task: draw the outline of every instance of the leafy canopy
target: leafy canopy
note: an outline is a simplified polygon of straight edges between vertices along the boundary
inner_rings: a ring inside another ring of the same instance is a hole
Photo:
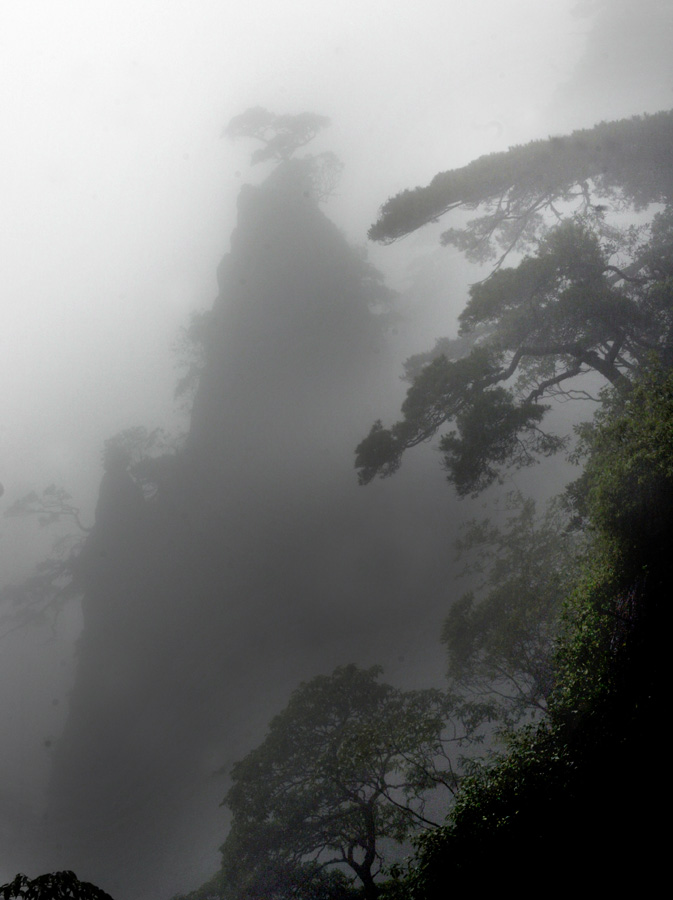
[[[582,520],[589,521],[598,532],[608,536],[617,544],[620,557],[637,558],[645,552],[646,548],[670,530],[673,524],[673,377],[672,370],[654,363],[645,367],[627,398],[614,397],[598,412],[593,422],[579,426],[580,442],[577,453],[588,457],[582,476],[567,489],[575,509]]]
[[[469,300],[460,317],[460,342],[441,341],[424,362],[410,360],[411,384],[402,408],[402,419],[388,429],[379,421],[355,450],[360,483],[396,472],[406,450],[432,438],[444,424],[453,427],[440,441],[444,465],[459,494],[477,493],[499,478],[504,465],[527,465],[562,448],[566,440],[541,428],[551,398],[589,396],[585,376],[592,373],[624,394],[630,391],[635,374],[652,353],[668,365],[673,357],[673,207],[667,206],[645,225],[620,227],[610,220],[608,207],[594,202],[596,191],[617,210],[670,200],[673,171],[668,143],[665,154],[662,141],[673,128],[673,116],[668,114],[598,127],[588,134],[515,149],[477,161],[474,167],[437,177],[445,188],[416,189],[413,204],[405,194],[390,201],[372,235],[380,238],[406,232],[459,205],[486,206],[486,215],[450,236],[470,256],[489,255],[498,243],[505,249],[491,277],[470,287]],[[503,258],[513,248],[535,248],[514,267],[502,267]],[[385,231],[386,209],[394,218],[396,231]],[[541,213],[555,214],[556,224],[550,224]]]
[[[633,875],[642,883],[642,858],[666,859],[658,816],[651,815],[652,803],[661,790],[661,769],[652,763],[651,747],[644,736],[654,733],[667,700],[670,588],[673,569],[670,550],[673,522],[673,372],[654,363],[641,372],[627,397],[614,393],[591,424],[583,427],[581,450],[587,461],[582,475],[569,492],[582,521],[593,531],[591,550],[565,587],[566,597],[553,664],[554,684],[548,699],[548,714],[541,722],[510,734],[507,751],[463,780],[448,823],[419,837],[416,857],[403,885],[403,896],[424,900],[473,883],[475,866],[488,857],[493,876],[486,886],[497,887],[503,867],[511,863],[512,848],[527,847],[526,876],[532,881],[547,879],[554,860],[581,859],[588,877],[604,887]],[[602,846],[628,848],[624,858],[616,868],[596,848],[596,835],[601,834]],[[624,773],[639,773],[636,787],[624,781]]]
[[[292,696],[287,708],[272,721],[267,737],[261,745],[231,769],[232,785],[224,801],[234,814],[231,829],[222,849],[222,869],[217,881],[238,897],[275,895],[269,880],[277,877],[286,886],[303,879],[304,887],[326,870],[348,871],[359,880],[367,897],[377,896],[376,878],[382,863],[381,839],[403,842],[415,829],[435,824],[425,817],[425,795],[441,784],[453,793],[457,780],[447,753],[449,744],[461,744],[468,736],[461,725],[446,725],[452,703],[442,692],[434,690],[404,692],[379,681],[380,667],[362,670],[351,664],[301,685]]]

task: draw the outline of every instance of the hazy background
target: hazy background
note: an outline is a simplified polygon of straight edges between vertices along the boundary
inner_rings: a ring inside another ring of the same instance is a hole
[[[334,150],[346,164],[341,186],[325,210],[353,243],[363,245],[379,206],[399,190],[429,181],[438,172],[515,144],[620,117],[673,106],[673,9],[667,0],[471,0],[342,0],[338,3],[256,0],[245,3],[165,0],[4,0],[0,7],[0,167],[2,286],[0,459],[1,511],[26,492],[55,482],[68,488],[91,523],[100,478],[102,441],[133,424],[184,430],[189,422],[172,399],[177,373],[171,347],[191,310],[209,307],[216,292],[215,270],[235,222],[235,201],[242,182],[259,182],[270,169],[247,165],[251,147],[219,138],[230,117],[255,104],[282,113],[308,110],[329,116],[333,124],[312,144],[311,151]],[[0,775],[29,806],[39,809],[49,764],[49,743],[58,733],[72,669],[71,641],[79,628],[76,610],[66,621],[59,640],[26,629],[0,640],[0,714],[5,725],[0,750]],[[399,359],[429,347],[435,336],[449,332],[475,274],[449,251],[437,248],[436,229],[428,229],[389,248],[369,247],[370,258],[402,291],[421,263],[434,271],[427,295],[418,298],[416,315],[398,327]],[[22,576],[50,543],[31,522],[0,519],[0,583]],[[378,414],[377,397],[371,397],[372,419]],[[391,371],[392,390],[404,390]]]
[[[230,117],[254,104],[280,112],[317,111],[333,119],[311,150],[334,149],[346,163],[342,183],[327,212],[355,243],[366,243],[366,231],[386,197],[485,153],[608,118],[667,108],[673,97],[670,55],[673,17],[665,0],[595,2],[518,0],[476,0],[470,3],[392,0],[309,4],[302,2],[179,2],[175,0],[22,2],[5,1],[0,9],[0,102],[4,121],[0,155],[2,213],[3,331],[2,481],[8,502],[29,488],[56,480],[69,486],[88,509],[100,475],[99,452],[102,439],[131,424],[174,424],[174,361],[169,348],[191,309],[208,306],[215,292],[214,272],[235,220],[235,198],[243,180],[259,181],[269,169],[248,167],[249,148],[219,138]],[[393,248],[370,247],[371,259],[398,283],[406,262],[434,237],[423,234]],[[456,312],[464,299],[464,285],[446,286]],[[588,41],[587,36],[597,16],[606,20]]]

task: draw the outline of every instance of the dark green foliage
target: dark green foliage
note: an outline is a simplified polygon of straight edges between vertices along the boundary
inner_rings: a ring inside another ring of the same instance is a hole
[[[495,874],[510,858],[514,848],[527,848],[526,878],[542,878],[549,872],[549,852],[572,863],[572,873],[561,868],[554,880],[568,887],[581,869],[583,882],[612,888],[635,879],[646,893],[647,879],[660,877],[665,858],[660,821],[653,813],[654,799],[661,790],[661,768],[652,764],[652,746],[667,699],[667,619],[673,569],[670,548],[673,537],[671,439],[673,424],[673,374],[655,367],[638,380],[627,399],[616,397],[604,410],[593,428],[584,430],[585,473],[571,495],[582,500],[581,516],[594,535],[592,550],[569,597],[562,622],[562,637],[555,659],[555,686],[549,697],[548,716],[541,724],[510,735],[509,749],[493,766],[479,769],[461,785],[450,824],[420,839],[418,859],[408,876],[409,897],[436,897],[437,890],[468,885],[477,861],[488,858]],[[485,880],[484,887],[495,887],[496,875]]]
[[[231,770],[233,784],[225,800],[233,814],[232,828],[222,848],[222,870],[210,885],[231,897],[343,897],[351,891],[343,871],[349,871],[358,878],[366,897],[376,897],[382,857],[381,840],[403,842],[418,828],[433,824],[425,815],[425,795],[441,786],[453,793],[458,782],[447,752],[450,743],[459,746],[470,737],[460,722],[448,723],[452,700],[437,690],[403,692],[378,681],[381,670],[377,667],[363,671],[351,664],[299,686],[285,710],[272,721],[266,740]]]
[[[440,344],[426,360],[409,362],[412,383],[401,421],[388,430],[376,425],[378,459],[368,457],[370,437],[357,448],[362,483],[397,470],[404,451],[449,424],[457,431],[441,439],[449,476],[462,494],[491,484],[503,463],[520,464],[516,421],[508,428],[508,414],[535,406],[544,397],[589,395],[577,378],[592,370],[611,385],[611,393],[595,423],[582,427],[579,454],[589,457],[584,475],[568,492],[571,521],[590,530],[592,551],[576,576],[558,579],[563,569],[538,546],[509,548],[484,526],[471,539],[497,548],[497,565],[490,574],[490,588],[479,604],[470,593],[453,607],[444,635],[450,654],[450,673],[464,689],[496,690],[512,676],[524,686],[521,698],[536,696],[535,666],[521,667],[528,648],[547,650],[561,596],[568,595],[552,670],[537,667],[547,713],[540,723],[507,733],[508,749],[463,780],[449,824],[420,837],[417,852],[400,894],[422,899],[452,890],[473,889],[477,870],[482,890],[500,889],[502,874],[523,851],[522,880],[574,887],[579,872],[585,885],[613,887],[648,869],[645,859],[661,866],[661,837],[649,806],[660,789],[658,768],[651,765],[649,743],[667,701],[663,618],[673,576],[671,544],[673,382],[666,372],[673,361],[671,263],[673,224],[670,204],[645,227],[617,229],[607,217],[617,209],[641,209],[654,202],[671,203],[671,113],[604,126],[565,139],[541,142],[478,161],[465,169],[437,177],[429,188],[406,193],[388,203],[370,236],[389,241],[458,206],[486,211],[462,230],[452,229],[442,237],[478,261],[500,255],[492,276],[470,289],[470,299],[460,319],[462,341],[472,337],[472,349]],[[505,270],[501,263],[514,247],[530,252],[517,266]],[[544,213],[567,218],[550,229]],[[501,391],[501,396],[480,407],[483,397]],[[540,418],[521,420],[537,429]],[[615,866],[615,847],[624,850]],[[635,788],[627,773],[639,775]]]
[[[593,526],[618,541],[622,552],[639,554],[662,534],[670,530],[673,517],[673,383],[670,377],[663,376],[660,367],[654,366],[644,371],[632,394],[622,401],[617,398],[608,407],[597,414],[595,422],[580,427],[581,444],[578,452],[590,453],[583,475],[570,489],[577,511],[585,517],[590,515]]]
[[[356,464],[361,484],[368,484],[376,475],[387,476],[397,471],[406,450],[430,439],[444,423],[454,421],[459,429],[458,435],[445,435],[441,444],[448,476],[460,495],[477,492],[497,478],[499,464],[513,456],[520,466],[534,462],[536,454],[555,453],[562,445],[560,438],[542,433],[538,425],[547,408],[533,402],[517,407],[511,391],[493,385],[503,377],[498,356],[485,347],[475,347],[467,357],[450,361],[443,354],[424,367],[409,390],[402,408],[404,418],[390,429],[384,429],[380,421],[374,425],[369,435],[356,449]]]
[[[487,391],[476,391],[472,403],[455,416],[456,432],[443,435],[439,443],[448,477],[461,496],[467,492],[478,493],[498,479],[500,467],[509,462],[522,467],[533,463],[537,455],[547,456],[557,451],[563,444],[560,438],[541,432],[538,427],[548,407],[532,403],[522,406],[516,404],[510,392],[503,388],[497,387]]]
[[[113,900],[109,895],[91,883],[79,881],[73,871],[63,871],[43,875],[31,880],[22,874],[18,874],[12,881],[0,887],[0,897],[4,900],[12,900],[20,898],[24,900]]]

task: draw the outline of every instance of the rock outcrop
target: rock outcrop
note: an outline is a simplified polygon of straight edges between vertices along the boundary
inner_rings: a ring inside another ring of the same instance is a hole
[[[226,776],[212,777],[250,749],[298,682],[343,663],[383,663],[388,677],[404,667],[428,631],[434,640],[444,601],[442,586],[451,531],[447,494],[438,496],[434,464],[427,486],[417,474],[365,490],[358,488],[352,465],[354,446],[370,427],[382,378],[396,377],[385,365],[385,333],[378,309],[388,294],[377,274],[349,244],[312,199],[301,160],[281,164],[261,187],[242,187],[230,250],[218,269],[219,293],[203,324],[205,365],[193,406],[191,427],[184,449],[161,460],[153,496],[146,498],[123,463],[111,464],[102,481],[96,523],[80,562],[86,589],[83,632],[78,647],[78,672],[65,731],[55,753],[46,843],[52,855],[45,867],[72,868],[126,900],[167,896],[200,883],[218,866],[217,847],[225,835],[226,819],[218,804],[226,789]]]

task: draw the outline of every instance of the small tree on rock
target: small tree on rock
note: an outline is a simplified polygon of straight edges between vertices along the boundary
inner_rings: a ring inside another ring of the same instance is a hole
[[[242,138],[252,138],[262,143],[261,147],[254,151],[251,157],[252,165],[269,160],[283,161],[288,159],[300,148],[307,144],[324,128],[329,125],[329,118],[313,113],[288,114],[278,115],[258,106],[249,109],[233,118],[224,129],[223,135],[233,139]]]
[[[275,114],[261,107],[253,107],[233,118],[224,129],[223,134],[231,139],[251,138],[262,143],[251,155],[252,165],[268,161],[274,161],[279,164],[287,163],[299,149],[311,142],[319,132],[330,124],[329,118],[313,113],[305,112],[297,114]],[[303,172],[307,187],[306,193],[322,203],[332,196],[340,180],[343,167],[341,160],[331,150],[314,155],[309,154],[298,160],[294,160],[295,167],[300,166]]]

